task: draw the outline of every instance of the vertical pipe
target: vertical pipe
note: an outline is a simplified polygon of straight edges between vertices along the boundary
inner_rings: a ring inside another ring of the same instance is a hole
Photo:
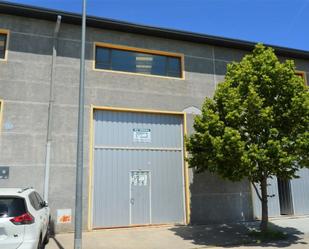
[[[86,0],[83,0],[82,17],[82,23],[81,46],[80,69],[79,101],[78,122],[77,147],[76,172],[76,182],[75,217],[75,222],[74,245],[74,249],[82,249],[82,216],[83,212],[82,208],[83,174],[83,146],[84,124],[84,90],[85,68],[85,46],[86,24]]]
[[[217,84],[216,69],[216,62],[215,53],[215,49],[213,45],[212,48],[212,57],[213,71],[213,75],[214,87],[215,91],[217,88]]]
[[[52,132],[52,116],[53,112],[54,92],[54,80],[55,66],[57,54],[57,50],[58,34],[60,28],[61,20],[61,16],[58,15],[56,24],[53,37],[53,41],[52,62],[51,68],[50,87],[50,94],[49,99],[48,118],[47,129],[46,150],[45,166],[44,187],[44,191],[43,195],[46,202],[48,202],[49,193],[49,189],[50,167],[50,156],[51,152]]]

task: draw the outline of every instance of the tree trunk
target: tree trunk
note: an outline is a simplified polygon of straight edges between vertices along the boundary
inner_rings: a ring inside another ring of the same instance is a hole
[[[262,205],[262,220],[260,226],[260,228],[262,232],[266,232],[268,227],[268,202],[267,185],[267,178],[268,177],[264,176],[263,177],[260,184],[261,184],[261,193],[262,201],[261,199]]]

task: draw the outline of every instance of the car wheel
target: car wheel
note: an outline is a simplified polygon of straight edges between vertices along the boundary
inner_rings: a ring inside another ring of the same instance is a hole
[[[49,221],[46,233],[44,239],[44,244],[48,244],[49,243],[50,235],[50,223]]]

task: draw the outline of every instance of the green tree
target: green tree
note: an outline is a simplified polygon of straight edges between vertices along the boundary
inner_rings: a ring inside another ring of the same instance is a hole
[[[309,93],[303,79],[295,74],[294,62],[290,60],[281,63],[276,56],[273,49],[265,47],[259,43],[251,54],[245,56],[241,61],[228,64],[225,81],[219,84],[213,98],[206,98],[202,108],[202,114],[195,117],[194,128],[195,132],[187,139],[186,143],[189,154],[188,160],[190,166],[198,172],[209,171],[217,174],[226,179],[233,181],[239,181],[247,178],[253,185],[262,203],[262,221],[260,227],[263,232],[267,231],[268,221],[268,209],[267,178],[275,176],[284,179],[297,178],[297,172],[300,168],[309,167]]]

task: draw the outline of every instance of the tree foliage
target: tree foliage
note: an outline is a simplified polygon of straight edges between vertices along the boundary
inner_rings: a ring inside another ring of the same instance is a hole
[[[258,43],[251,54],[245,56],[241,61],[228,64],[225,81],[219,84],[213,98],[206,98],[202,110],[202,114],[195,118],[194,127],[195,132],[186,140],[187,148],[190,155],[188,159],[190,167],[195,168],[197,172],[209,171],[218,174],[224,178],[234,181],[238,181],[244,178],[248,179],[253,183],[261,183],[271,176],[275,176],[285,179],[297,178],[297,171],[303,167],[309,167],[309,93],[303,79],[295,74],[295,66],[292,60],[280,62],[272,48],[267,48]]]

